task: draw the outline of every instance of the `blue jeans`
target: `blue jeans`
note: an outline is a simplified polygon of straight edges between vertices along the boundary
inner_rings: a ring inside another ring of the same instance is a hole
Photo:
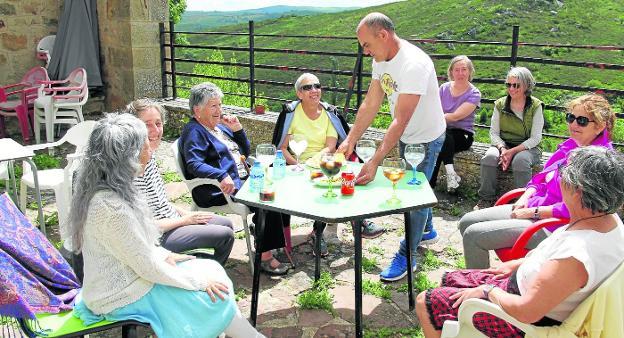
[[[416,211],[410,212],[409,215],[411,222],[410,232],[411,240],[411,246],[412,256],[415,257],[417,250],[418,243],[419,243],[426,225],[428,228],[432,227],[432,208],[425,208]],[[422,184],[427,184],[431,177],[437,160],[438,155],[442,148],[445,138],[445,133],[442,133],[437,139],[425,144],[425,158],[418,166],[417,170],[424,173],[428,181],[423,181]],[[404,238],[400,244],[399,253],[407,258],[407,244]],[[399,143],[400,156],[404,158],[404,151],[406,144],[402,142]]]

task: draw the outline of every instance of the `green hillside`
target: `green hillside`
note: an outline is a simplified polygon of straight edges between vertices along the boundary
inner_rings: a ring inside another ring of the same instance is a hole
[[[449,0],[413,0],[345,12],[301,17],[289,17],[258,22],[255,29],[257,33],[354,36],[357,23],[366,14],[372,11],[380,11],[392,18],[401,37],[499,41],[511,42],[512,25],[520,25],[520,41],[559,44],[624,45],[624,0],[549,1],[545,0],[474,0],[463,3]],[[621,71],[608,70],[602,71],[586,68],[518,63],[532,70],[538,82],[542,82],[624,89],[624,78]],[[520,46],[518,55],[574,61],[589,61],[624,64],[624,52],[612,51]],[[334,62],[341,70],[352,70],[355,58],[305,55],[296,54],[256,53],[256,63],[332,69]],[[335,40],[257,37],[254,46],[260,47],[357,52],[357,40]],[[456,54],[510,56],[510,47],[504,46],[455,44],[418,44],[430,54]],[[248,37],[230,36],[188,36],[189,43],[248,47]],[[476,77],[503,79],[509,64],[489,61],[475,61]],[[580,93],[539,88],[534,93],[549,104],[561,104]],[[301,72],[263,70],[257,69],[255,78],[289,82],[293,82]],[[266,95],[293,99],[293,88],[258,85],[257,91]],[[565,135],[565,126],[561,125],[563,114],[548,112],[549,131]],[[504,95],[504,88],[500,85],[477,83],[486,98],[494,98]],[[213,51],[186,50],[179,48],[176,55],[198,59],[208,59]],[[225,59],[233,58],[242,62],[248,62],[248,53],[223,51]],[[220,31],[247,32],[247,24],[219,27]],[[435,60],[438,75],[445,74],[449,59]],[[624,98],[609,97],[619,112],[623,112]],[[336,85],[346,87],[349,77],[336,76]],[[192,64],[180,64],[178,70],[192,71]],[[321,81],[326,85],[331,83],[330,75],[320,75]],[[486,115],[491,108],[484,104],[482,121],[489,121]],[[239,68],[238,77],[248,77],[248,69]],[[364,71],[370,71],[370,57],[364,60]],[[344,98],[338,94],[337,104],[344,105]],[[617,139],[624,140],[624,133],[618,133]],[[275,109],[280,105],[276,103],[270,108]],[[325,98],[330,99],[329,93],[325,93]]]
[[[313,15],[321,13],[334,13],[354,9],[355,7],[350,8],[340,7],[306,7],[284,6],[273,6],[264,8],[245,10],[221,12],[223,11],[190,11],[183,13],[180,23],[176,26],[178,31],[205,31],[212,28],[231,25],[246,23],[250,20],[258,22],[263,20],[280,18],[287,16],[300,16]]]

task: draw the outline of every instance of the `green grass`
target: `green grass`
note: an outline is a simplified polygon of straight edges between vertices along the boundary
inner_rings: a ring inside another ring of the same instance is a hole
[[[424,255],[421,260],[420,265],[422,271],[429,271],[434,270],[442,266],[443,262],[436,256],[432,250],[426,250]]]
[[[312,289],[303,292],[297,296],[296,303],[303,309],[317,309],[324,310],[334,315],[333,302],[333,296],[329,291],[329,289],[334,287],[335,282],[330,273],[326,271],[323,271],[318,281],[313,282]]]
[[[365,329],[362,335],[366,338],[420,338],[424,338],[424,334],[420,327],[408,328],[401,328],[381,327],[383,328],[369,329]]]
[[[362,258],[362,270],[368,273],[372,273],[375,272],[378,268],[378,262],[376,258],[368,258],[364,256]]]
[[[391,290],[389,286],[379,281],[373,281],[368,279],[364,279],[362,283],[362,290],[364,294],[374,295],[374,296],[385,299],[391,299]]]
[[[426,290],[437,287],[439,285],[438,284],[428,279],[427,275],[426,274],[422,272],[418,272],[415,277],[414,283],[414,287],[417,293],[419,293]],[[407,291],[407,288],[404,290]]]
[[[239,288],[237,292],[235,294],[235,301],[237,302],[245,298],[246,298],[247,294],[247,290],[243,288]]]
[[[174,203],[179,202],[180,202],[191,205],[193,202],[191,195],[188,193],[186,193],[170,201]]]
[[[328,290],[324,289],[311,289],[304,292],[297,296],[296,303],[303,309],[317,309],[324,310],[330,313],[334,313],[333,304],[333,297]]]
[[[170,170],[166,170],[168,171],[163,172],[162,177],[165,184],[175,182],[181,182],[182,180],[178,173],[176,171]]]
[[[382,256],[384,254],[384,250],[378,246],[372,246],[368,248],[368,250],[370,253]]]
[[[44,214],[44,220],[46,227],[57,225],[59,224],[58,212],[54,210],[54,212],[48,214]],[[39,217],[37,217],[34,222],[37,225],[39,225]]]

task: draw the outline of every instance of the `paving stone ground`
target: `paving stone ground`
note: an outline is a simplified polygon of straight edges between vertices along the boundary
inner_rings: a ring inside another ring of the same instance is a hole
[[[352,231],[350,225],[343,223],[328,226],[325,235],[330,251],[329,256],[321,260],[322,271],[328,271],[335,281],[335,286],[329,290],[333,298],[333,314],[322,310],[304,310],[296,302],[297,296],[313,287],[314,261],[308,235],[312,230],[312,221],[293,216],[292,223],[292,238],[297,266],[284,277],[278,278],[262,275],[258,314],[258,328],[268,337],[354,337],[354,252]],[[457,223],[460,216],[472,207],[472,202],[459,197],[437,192],[440,203],[434,210],[434,224],[441,241],[420,250],[419,262],[426,251],[430,252],[441,261],[441,265],[425,272],[429,279],[437,284],[444,270],[454,269],[461,252],[461,237],[457,229]],[[397,282],[386,284],[390,292],[389,300],[366,294],[363,297],[363,321],[366,334],[370,337],[378,336],[377,332],[396,332],[404,328],[417,328],[418,322],[415,313],[408,310],[406,287],[406,278]],[[378,239],[363,239],[363,256],[376,263],[369,273],[363,272],[363,280],[379,281],[378,273],[389,264],[403,236],[404,228],[402,214],[372,219],[387,230]],[[250,311],[252,278],[249,270],[246,244],[242,236],[238,236],[231,255],[225,267],[234,284],[238,297],[238,306],[246,317]],[[189,196],[184,183],[167,183],[168,196],[178,205],[188,208],[184,196]],[[156,154],[162,171],[173,171],[174,166],[168,143],[164,141]],[[55,211],[53,194],[45,192],[46,212]],[[103,334],[95,334],[90,337],[103,338],[121,337],[120,332],[110,331]],[[58,228],[52,227],[48,233],[52,240],[58,239]],[[240,217],[232,215],[232,219],[242,229]],[[150,336],[149,330],[140,330],[140,337]],[[413,336],[396,333],[389,337]],[[29,209],[29,216],[34,219],[36,213]]]

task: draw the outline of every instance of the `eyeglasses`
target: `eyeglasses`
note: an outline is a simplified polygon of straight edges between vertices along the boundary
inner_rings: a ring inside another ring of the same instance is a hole
[[[568,112],[567,114],[566,112],[566,120],[568,124],[572,124],[575,120],[578,125],[582,127],[586,127],[590,122],[596,122],[593,120],[589,120],[589,118],[584,116],[576,116],[573,114]]]
[[[510,83],[506,82],[505,85],[507,88],[511,88],[512,87],[516,89],[521,87],[520,83]]]
[[[322,87],[320,83],[313,83],[315,84],[310,84],[302,85],[300,88],[301,90],[306,91],[312,90],[312,88],[319,89],[323,88]]]

